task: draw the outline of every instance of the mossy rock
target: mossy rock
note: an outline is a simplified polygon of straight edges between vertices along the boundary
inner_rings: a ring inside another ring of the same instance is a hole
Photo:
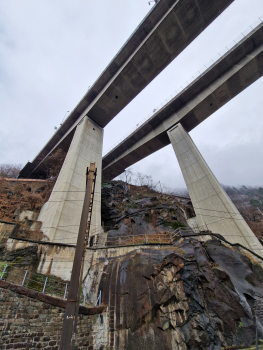
[[[177,222],[164,222],[163,225],[167,227],[172,227],[175,231],[178,228],[185,228],[186,226],[186,225],[179,221],[175,221]]]

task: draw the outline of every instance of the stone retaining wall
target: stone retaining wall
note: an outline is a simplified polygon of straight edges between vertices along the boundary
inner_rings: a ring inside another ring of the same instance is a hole
[[[51,350],[59,349],[60,339],[64,315],[65,301],[29,290],[29,289],[0,280],[0,349],[40,349]],[[107,329],[107,315],[104,311],[104,307],[94,307],[92,308],[80,307],[80,311],[77,330],[76,344],[75,349],[101,349],[96,346],[101,343],[103,349],[107,340],[103,334],[106,334],[105,329]]]

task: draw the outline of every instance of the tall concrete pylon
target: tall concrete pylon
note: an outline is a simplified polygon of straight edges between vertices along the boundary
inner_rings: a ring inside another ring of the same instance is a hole
[[[260,243],[243,218],[218,181],[207,164],[191,138],[180,123],[168,130],[168,134],[185,180],[189,193],[196,215],[195,219],[198,227],[202,229],[208,229],[215,233],[221,234],[227,240],[231,243],[238,243],[250,249],[254,252],[263,257],[263,248]]]
[[[86,116],[85,116],[78,125],[66,157],[49,200],[45,203],[41,210],[38,220],[42,222],[41,229],[51,242],[72,244],[76,244],[85,192],[86,184],[86,170],[91,162],[95,162],[97,173],[93,206],[90,232],[90,236],[101,233],[101,182],[102,160],[103,129]]]

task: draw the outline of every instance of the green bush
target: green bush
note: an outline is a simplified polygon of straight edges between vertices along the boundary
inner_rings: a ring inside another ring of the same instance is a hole
[[[258,200],[254,199],[250,199],[250,204],[251,206],[255,206],[256,207],[261,205],[261,204]]]

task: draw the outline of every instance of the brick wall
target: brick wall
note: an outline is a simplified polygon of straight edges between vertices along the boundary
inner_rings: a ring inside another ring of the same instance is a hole
[[[0,349],[40,349],[51,350],[59,349],[59,345],[64,314],[65,302],[61,300],[28,290],[28,289],[10,284],[4,281],[0,281]],[[81,307],[79,316],[75,349],[96,349],[96,331],[103,315],[103,307],[91,308]]]

